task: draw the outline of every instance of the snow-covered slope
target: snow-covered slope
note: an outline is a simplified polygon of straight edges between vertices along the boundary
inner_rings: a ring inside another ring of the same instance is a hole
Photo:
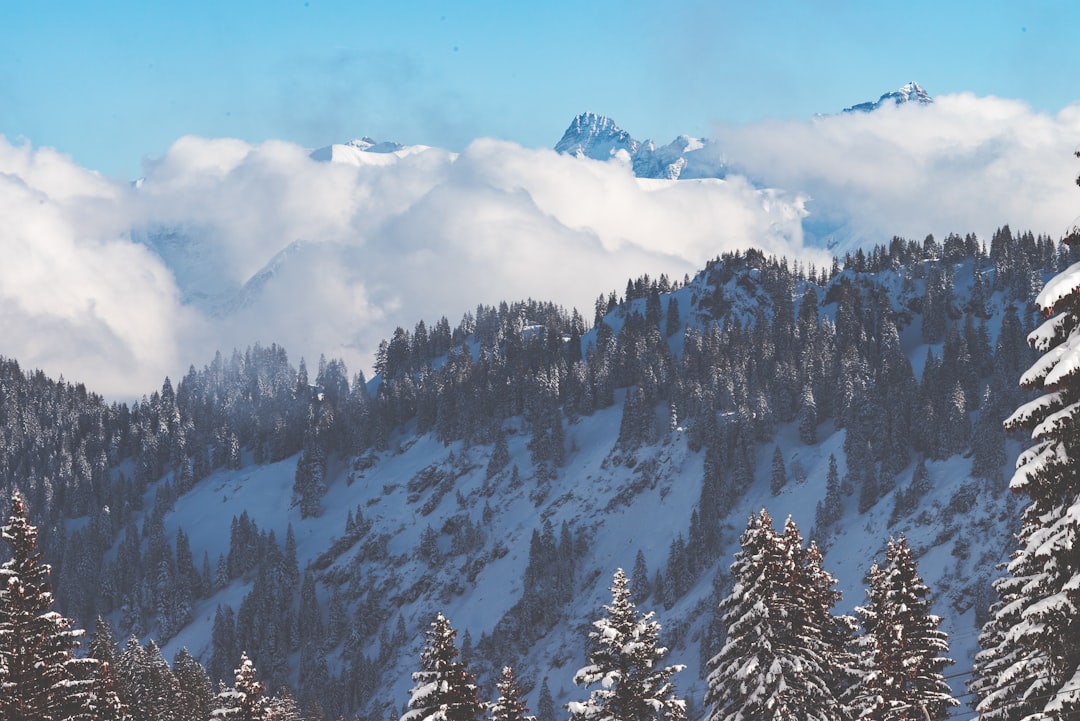
[[[531,461],[529,428],[521,417],[503,423],[510,459],[503,469],[489,478],[490,444],[440,443],[432,432],[416,436],[408,429],[391,437],[388,449],[330,463],[319,517],[302,518],[291,496],[298,458],[215,472],[179,499],[165,520],[167,538],[182,528],[191,539],[193,556],[214,558],[228,548],[231,520],[245,512],[263,530],[284,538],[290,525],[295,534],[299,564],[315,573],[322,613],[343,600],[350,619],[389,609],[379,626],[404,622],[406,643],[386,649],[387,637],[377,634],[331,638],[325,653],[332,675],[346,666],[344,656],[357,650],[380,661],[381,685],[362,710],[375,717],[406,702],[428,622],[440,611],[473,643],[470,661],[488,684],[494,671],[509,663],[526,682],[534,709],[540,683],[545,677],[558,704],[584,697],[571,678],[584,661],[586,628],[609,598],[608,589],[615,568],[631,569],[640,550],[650,573],[668,572],[673,547],[684,542],[702,485],[704,455],[679,424],[633,451],[617,445],[625,390],[618,390],[615,405],[566,423],[566,462],[547,478]],[[703,661],[716,651],[710,628],[718,592],[727,588],[726,570],[748,515],[765,506],[779,522],[789,515],[826,549],[826,567],[839,578],[847,612],[863,600],[864,575],[890,536],[903,533],[911,542],[951,639],[957,689],[961,689],[975,650],[978,618],[989,603],[989,581],[1011,548],[1018,508],[1003,484],[971,478],[972,458],[958,455],[927,463],[931,486],[907,513],[894,513],[898,498],[912,483],[916,460],[895,474],[895,487],[862,512],[855,495],[844,497],[842,519],[829,531],[813,532],[815,507],[823,500],[830,457],[836,457],[843,476],[845,430],[821,423],[816,444],[800,442],[798,423],[781,424],[772,438],[753,446],[755,477],[721,522],[723,553],[682,595],[667,605],[655,592],[636,599],[640,608],[657,611],[673,661],[688,666],[675,680],[691,705],[691,718],[701,717],[704,692]],[[522,598],[531,549],[546,527],[556,540],[564,528],[572,540],[575,590],[569,602],[552,610],[561,620],[525,648],[499,639],[506,617]],[[705,275],[663,298],[687,310],[690,327],[702,327],[714,319],[716,292],[724,298],[726,318],[750,325],[761,311],[761,277],[754,270],[707,281]],[[867,292],[884,293],[901,322],[900,344],[918,376],[929,348],[918,334],[919,316],[910,312],[925,290],[924,278],[890,270],[868,280]],[[247,578],[236,580],[196,607],[193,621],[163,647],[167,659],[183,646],[207,661],[216,609],[225,603],[237,609],[252,586]],[[956,307],[964,307],[973,290],[971,262],[955,266]],[[770,460],[775,446],[780,449],[791,480],[778,494],[770,489]],[[995,336],[1006,298],[1000,292],[989,298],[990,330]],[[644,298],[609,314],[607,322],[617,334],[628,311],[644,309]],[[825,322],[836,323],[837,304],[826,299],[820,311]],[[1019,451],[1019,443],[1010,440],[1003,475]],[[362,530],[346,531],[348,518],[363,519]],[[299,681],[294,657],[289,680]],[[582,340],[596,342],[595,329]],[[675,338],[672,352],[683,352]]]
[[[428,150],[430,146],[418,145],[407,146],[391,141],[376,141],[366,136],[361,139],[355,139],[343,144],[334,144],[313,150],[309,155],[313,159],[322,162],[342,163],[356,166],[373,165],[388,165],[407,155]]]

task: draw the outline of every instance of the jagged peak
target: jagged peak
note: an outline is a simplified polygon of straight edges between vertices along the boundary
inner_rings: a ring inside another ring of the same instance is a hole
[[[631,155],[635,153],[640,143],[623,130],[608,116],[589,111],[578,114],[571,122],[562,138],[554,147],[557,152],[600,159],[613,155],[620,149],[626,149]]]
[[[933,104],[933,98],[917,81],[911,81],[896,90],[882,94],[878,100],[860,103],[844,109],[843,112],[871,112],[890,102],[895,105],[900,105],[911,102],[921,105]]]

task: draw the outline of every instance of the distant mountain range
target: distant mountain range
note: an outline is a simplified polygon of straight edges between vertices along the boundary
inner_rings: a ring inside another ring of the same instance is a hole
[[[636,177],[664,179],[697,178],[709,177],[722,178],[725,174],[723,158],[712,150],[716,149],[707,140],[681,135],[667,145],[657,146],[652,140],[638,141],[607,116],[586,112],[575,117],[561,139],[554,147],[557,152],[599,160],[622,158],[631,163]]]
[[[607,116],[586,112],[575,117],[554,149],[562,153],[599,160],[623,157],[630,162],[637,177],[663,179],[724,178],[728,170],[722,150],[707,139],[681,135],[667,145],[657,146],[652,140],[638,141]],[[844,113],[873,111],[889,103],[899,105],[910,102],[925,106],[934,100],[917,82],[911,81],[897,90],[885,93],[876,101],[863,102],[844,109]]]
[[[665,145],[658,145],[652,140],[638,141],[608,116],[592,112],[583,112],[574,118],[554,148],[558,152],[580,157],[603,161],[622,158],[632,166],[635,177],[674,180],[679,179],[724,178],[729,171],[722,150],[708,139],[681,135]],[[378,142],[368,137],[342,144],[335,144],[314,150],[310,156],[318,161],[358,164],[378,164],[392,161],[387,155],[404,155],[424,149],[428,146],[406,146],[393,142]],[[842,113],[871,112],[885,105],[899,105],[910,102],[920,105],[933,104],[933,99],[922,86],[913,80],[896,90],[882,94],[878,100],[863,102],[843,109]]]

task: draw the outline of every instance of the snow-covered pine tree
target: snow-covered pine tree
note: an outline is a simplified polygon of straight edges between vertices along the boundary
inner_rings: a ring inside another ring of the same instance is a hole
[[[828,470],[826,480],[826,493],[824,499],[817,504],[815,519],[815,532],[819,537],[827,532],[839,519],[843,511],[843,499],[839,474],[835,456],[830,453]]]
[[[1041,393],[1036,399],[1020,406],[1005,422],[1006,430],[1030,430],[1034,445],[1019,456],[1010,488],[1029,497],[1017,538],[1020,545],[1007,566],[1008,574],[994,583],[999,598],[982,633],[971,689],[977,699],[976,708],[986,721],[1020,721],[1024,719],[1075,719],[1080,712],[1080,483],[1080,263],[1074,264],[1047,283],[1035,300],[1048,319],[1027,337],[1030,345],[1043,354],[1020,378],[1021,387]],[[1074,247],[1080,244],[1080,230],[1074,229],[1063,242]]]
[[[246,653],[242,653],[239,666],[235,672],[235,685],[231,688],[223,689],[217,696],[215,703],[216,707],[211,713],[211,719],[225,719],[229,721],[270,721],[269,708],[269,701],[265,695],[266,686],[258,680],[256,668]]]
[[[856,609],[865,630],[862,658],[863,677],[853,694],[853,717],[887,721],[939,721],[947,716],[949,707],[958,706],[941,671],[954,662],[947,657],[948,641],[945,633],[938,629],[942,619],[930,613],[929,589],[919,575],[913,553],[902,535],[898,541],[890,539],[886,552],[884,566],[874,563],[869,572],[868,604]]]
[[[483,715],[483,706],[479,700],[476,682],[473,676],[459,657],[459,652],[455,642],[457,633],[443,614],[439,612],[426,633],[427,642],[421,657],[421,670],[411,676],[416,685],[410,690],[409,709],[399,721],[479,721]]]
[[[208,719],[212,710],[215,696],[214,688],[203,666],[183,647],[175,655],[172,666],[173,674],[176,679],[178,688],[176,707],[178,717],[184,719]]]
[[[592,623],[595,629],[589,633],[589,664],[578,670],[574,677],[574,683],[586,689],[596,685],[585,702],[570,702],[568,706],[575,721],[651,721],[662,719],[681,721],[685,718],[686,702],[678,697],[671,679],[674,674],[683,669],[682,665],[661,666],[668,649],[659,645],[660,624],[653,620],[653,612],[640,614],[632,601],[627,577],[621,568],[616,570],[611,588],[612,603],[604,606],[605,616]]]
[[[0,529],[0,536],[10,548],[10,559],[0,565],[0,719],[7,721],[64,721],[89,718],[96,666],[95,659],[75,658],[76,639],[84,632],[73,628],[73,621],[53,611],[53,597],[49,580],[50,566],[42,562],[41,553],[37,546],[37,528],[30,523],[23,496],[17,491],[12,494],[9,522]]]
[[[788,480],[787,473],[783,459],[783,455],[778,445],[774,447],[771,465],[770,489],[773,496],[778,495],[786,485]]]
[[[541,684],[537,702],[537,717],[538,721],[556,721],[556,715],[554,701],[546,677],[545,677]]]
[[[816,560],[808,571],[798,531],[790,521],[782,536],[774,530],[771,516],[764,510],[751,516],[730,570],[735,582],[731,592],[721,601],[720,612],[728,634],[723,648],[708,662],[709,674],[705,701],[711,708],[708,721],[740,721],[747,718],[762,721],[840,721],[846,715],[833,690],[837,684],[836,667],[844,662],[832,653],[835,646],[834,635],[840,627],[829,610],[836,597],[831,578],[821,570]]]
[[[489,709],[489,718],[493,721],[536,721],[536,716],[530,715],[522,690],[517,682],[511,667],[507,666],[502,669],[501,675],[496,684],[496,690],[499,696]]]

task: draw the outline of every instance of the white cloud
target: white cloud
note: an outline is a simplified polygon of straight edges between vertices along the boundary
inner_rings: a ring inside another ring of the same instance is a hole
[[[762,191],[737,175],[722,181],[640,181],[621,163],[582,160],[493,140],[477,140],[458,155],[435,148],[369,164],[317,163],[298,145],[276,141],[255,145],[228,139],[182,138],[146,168],[146,180],[136,189],[87,171],[56,151],[11,145],[0,136],[0,307],[1,353],[118,398],[136,397],[159,386],[162,378],[208,362],[215,351],[276,342],[313,364],[320,353],[344,358],[352,371],[368,370],[377,342],[401,326],[446,315],[453,324],[476,305],[532,297],[575,307],[591,319],[593,299],[644,273],[680,278],[726,250],[758,248],[823,263],[823,253],[802,247],[804,199],[812,228],[841,222],[865,242],[885,242],[895,233],[920,240],[926,233],[975,232],[986,238],[1000,224],[1058,235],[1076,214],[1073,149],[1080,138],[1080,105],[1047,117],[1013,101],[959,95],[941,97],[933,107],[719,128],[714,139],[731,162],[757,181],[786,190]],[[152,238],[157,253],[138,241]]]
[[[177,351],[176,336],[193,318],[180,306],[170,272],[155,256],[118,233],[125,220],[127,189],[75,166],[68,158],[50,150],[13,147],[0,137],[0,250],[5,260],[0,266],[0,352],[29,369],[42,368],[55,377],[91,382],[91,391],[127,395],[156,387]]]
[[[885,107],[871,114],[851,114],[716,128],[716,140],[736,168],[768,184],[811,195],[808,210],[827,221],[846,223],[844,230],[863,244],[886,243],[894,234],[919,240],[931,232],[939,239],[950,232],[974,232],[985,240],[1001,225],[1061,236],[1080,206],[1073,179],[1080,169],[1071,153],[1080,139],[1080,105],[1069,106],[1054,117],[1035,113],[1018,101],[964,94],[941,96],[930,106]]]

